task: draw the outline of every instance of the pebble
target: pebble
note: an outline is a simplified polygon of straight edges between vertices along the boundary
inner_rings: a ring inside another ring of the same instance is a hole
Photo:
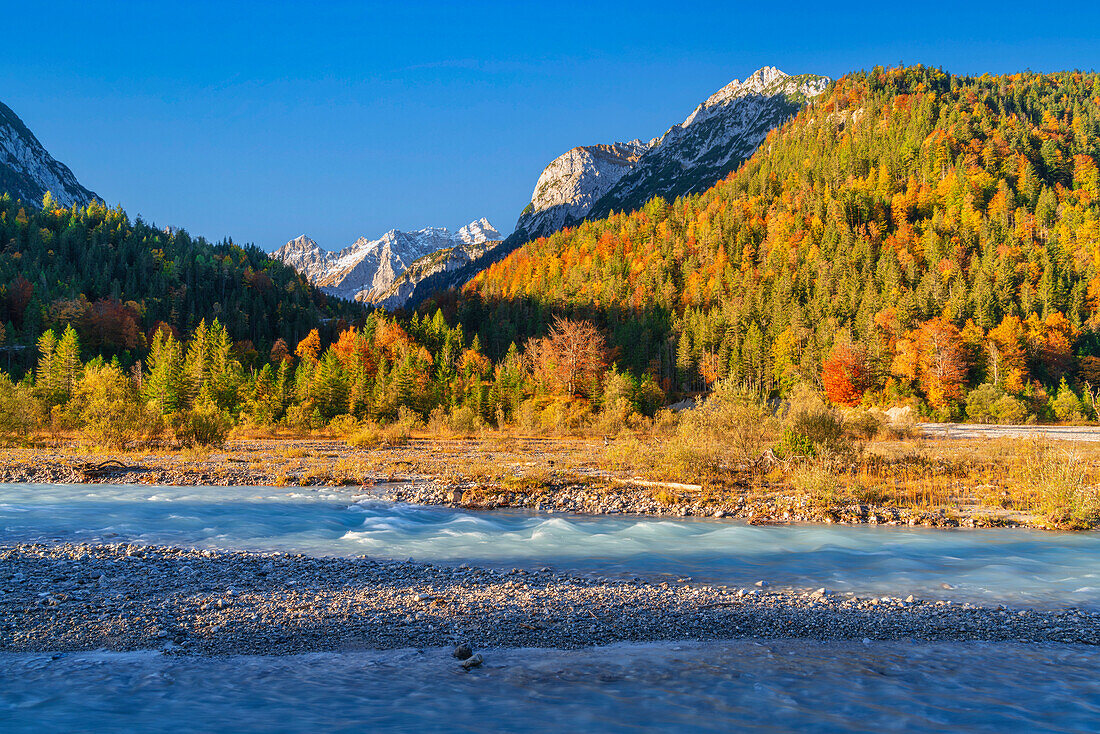
[[[1003,609],[885,596],[865,600],[821,588],[763,592],[761,587],[744,588],[600,577],[563,573],[502,572],[474,567],[459,568],[362,558],[316,558],[298,554],[203,551],[126,544],[78,545],[51,542],[0,545],[0,567],[11,579],[20,574],[23,581],[0,595],[0,650],[18,652],[161,649],[172,655],[282,654],[342,650],[442,647],[451,641],[456,659],[463,648],[475,658],[470,639],[487,646],[574,648],[623,642],[748,638],[979,640],[1052,641],[1100,645],[1100,626],[1093,612]],[[99,578],[109,572],[111,584],[59,584],[58,580]],[[187,565],[195,571],[190,576],[179,572]],[[446,598],[447,604],[423,603]],[[415,597],[422,606],[408,607]]]
[[[464,669],[469,670],[476,667],[480,667],[483,663],[483,656],[479,653],[469,658],[462,661],[461,665]]]
[[[462,643],[455,647],[452,655],[459,660],[465,660],[470,658],[473,654],[471,645],[467,643]]]

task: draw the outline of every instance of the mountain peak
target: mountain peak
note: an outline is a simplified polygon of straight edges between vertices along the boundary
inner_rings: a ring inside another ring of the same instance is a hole
[[[662,136],[643,143],[640,139],[610,144],[575,147],[552,161],[540,175],[529,205],[522,213],[515,229],[530,238],[544,236],[591,216],[605,216],[611,209],[619,211],[638,207],[647,199],[658,194],[670,198],[712,185],[753,152],[769,131],[799,109],[805,100],[823,91],[829,79],[814,75],[790,76],[774,66],[763,66],[743,81],[734,79],[698,105],[682,123],[673,126]]]
[[[4,104],[0,102],[0,194],[7,193],[14,198],[34,207],[41,207],[44,195],[49,192],[58,206],[85,205],[102,198],[80,184],[68,167],[53,158],[17,115]]]
[[[394,228],[374,239],[362,236],[340,251],[328,251],[321,248],[311,239],[304,235],[290,241],[273,253],[272,257],[294,267],[313,283],[329,293],[343,298],[374,302],[417,260],[441,251],[473,246],[501,239],[501,235],[485,217],[472,221],[453,234],[446,227],[427,227],[412,231],[404,231]]]

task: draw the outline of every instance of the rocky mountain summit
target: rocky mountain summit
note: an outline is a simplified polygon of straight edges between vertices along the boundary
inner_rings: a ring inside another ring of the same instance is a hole
[[[395,282],[403,276],[404,288],[411,293],[419,273],[430,274],[449,268],[460,267],[481,254],[503,238],[487,219],[483,218],[470,223],[453,233],[445,228],[430,227],[410,232],[394,229],[373,240],[363,237],[340,251],[326,251],[304,234],[290,241],[273,253],[272,257],[298,270],[312,283],[328,293],[344,298],[394,308],[404,305],[401,288],[394,289]],[[415,263],[416,269],[408,272]]]
[[[678,196],[702,192],[730,173],[755,152],[770,131],[798,112],[807,101],[823,92],[830,80],[826,77],[810,74],[790,76],[774,67],[763,67],[743,82],[735,80],[712,95],[702,103],[681,123],[672,127],[651,145],[639,161],[588,209],[587,218],[601,218],[613,211],[631,211],[639,208],[650,198],[659,195],[671,201]]]
[[[541,172],[530,202],[520,216],[514,232],[502,243],[464,265],[438,271],[420,280],[405,302],[413,305],[449,287],[459,287],[481,271],[529,241],[583,221],[603,217],[613,211],[634,211],[655,195],[669,199],[707,189],[730,173],[757,150],[769,132],[798,112],[811,99],[825,91],[830,79],[815,74],[790,75],[768,65],[742,81],[735,79],[702,102],[683,121],[652,140],[575,147],[555,159]]]
[[[14,199],[22,201],[26,204],[40,207],[45,193],[50,192],[55,202],[61,206],[68,207],[74,204],[83,205],[102,198],[79,183],[69,168],[52,157],[22,121],[9,107],[0,102],[0,194],[7,193]]]
[[[638,209],[648,199],[659,195],[668,198],[705,190],[736,168],[756,150],[769,132],[798,111],[806,101],[823,92],[830,79],[810,73],[792,77],[771,66],[760,69],[742,82],[736,79],[703,101],[684,121],[647,143],[638,142],[576,147],[551,162],[540,175],[530,204],[521,215],[515,231],[528,239],[544,236],[588,218],[600,218],[614,211]]]

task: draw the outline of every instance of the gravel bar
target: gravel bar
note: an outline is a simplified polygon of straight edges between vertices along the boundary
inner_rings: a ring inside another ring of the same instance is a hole
[[[294,554],[215,551],[123,544],[94,545],[25,543],[0,545],[0,650],[22,652],[159,649],[180,654],[272,654],[436,646],[466,642],[478,647],[579,647],[628,641],[697,640],[752,638],[975,640],[1100,644],[1100,613],[1072,609],[1064,611],[1020,610],[908,598],[862,598],[816,590],[798,591],[699,585],[687,579],[671,582],[597,577],[515,569],[510,571],[357,558],[321,558]]]

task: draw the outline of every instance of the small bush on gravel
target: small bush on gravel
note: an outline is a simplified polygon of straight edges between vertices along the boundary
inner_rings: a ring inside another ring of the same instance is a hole
[[[844,417],[843,424],[845,431],[863,440],[871,440],[880,434],[885,422],[881,413],[877,414],[869,410],[856,409],[848,412]]]
[[[335,436],[342,437],[347,436],[355,432],[360,426],[360,422],[355,416],[347,414],[342,414],[334,417],[328,424],[328,428]]]
[[[205,446],[219,447],[224,445],[232,425],[230,417],[212,402],[198,404],[190,410],[177,413],[169,417],[169,422],[177,443],[183,447]]]
[[[408,443],[410,436],[409,426],[399,423],[395,423],[383,426],[373,422],[369,422],[364,424],[356,431],[345,439],[346,443],[351,447],[369,449],[384,446],[400,446]]]
[[[30,387],[23,384],[14,383],[6,374],[0,373],[0,438],[7,440],[23,438],[34,428],[41,408]]]
[[[1004,395],[993,403],[992,408],[992,412],[997,422],[1005,424],[1023,424],[1028,418],[1028,412],[1027,407],[1024,402],[1010,395]]]
[[[158,432],[159,422],[155,414],[141,402],[137,389],[130,377],[114,364],[88,364],[74,392],[68,411],[77,416],[83,435],[104,448],[119,449],[134,441],[152,439]]]
[[[972,420],[979,423],[993,423],[996,419],[994,408],[995,403],[1005,394],[993,384],[985,383],[972,390],[966,397],[966,414]]]
[[[777,455],[785,457],[850,457],[857,453],[857,448],[848,438],[843,421],[837,412],[825,404],[819,395],[809,386],[799,385],[793,392],[789,409],[784,421],[784,431],[782,439],[774,450]]]

